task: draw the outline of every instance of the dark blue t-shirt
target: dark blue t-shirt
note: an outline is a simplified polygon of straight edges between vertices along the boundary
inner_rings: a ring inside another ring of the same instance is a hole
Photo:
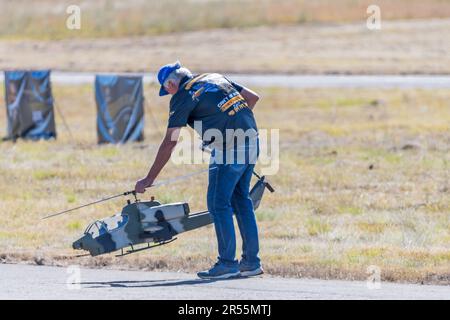
[[[243,87],[233,82],[219,74],[214,73],[198,75],[191,78],[186,77],[181,81],[179,90],[172,98],[170,102],[170,114],[168,124],[168,128],[181,127],[188,125],[196,130],[206,144],[214,141],[217,145],[219,141],[213,131],[206,132],[210,129],[217,129],[223,136],[222,142],[226,148],[230,141],[227,134],[227,129],[235,130],[242,129],[249,137],[257,135],[257,128],[255,119],[252,111],[245,100],[240,93]]]

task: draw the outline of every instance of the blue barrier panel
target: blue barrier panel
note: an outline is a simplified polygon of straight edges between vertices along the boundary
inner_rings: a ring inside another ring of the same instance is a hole
[[[21,138],[34,140],[56,138],[56,134],[54,114],[54,102],[51,87],[49,70],[42,70],[40,71],[5,71],[5,94],[7,117],[7,135],[6,139],[14,140]]]
[[[144,115],[143,104],[144,100],[143,91],[143,82],[141,76],[97,75],[95,81],[95,93],[97,108],[97,123],[98,143],[123,143],[131,141],[142,141],[144,137],[143,133],[144,123]]]

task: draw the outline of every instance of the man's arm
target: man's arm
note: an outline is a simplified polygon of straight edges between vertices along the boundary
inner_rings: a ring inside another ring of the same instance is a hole
[[[153,183],[156,178],[162,170],[170,158],[171,154],[177,143],[179,136],[181,128],[168,128],[166,132],[165,136],[160,146],[157,154],[153,164],[146,177],[140,180],[136,183],[135,190],[138,193],[144,193],[146,188],[150,187]]]
[[[246,101],[250,109],[253,110],[259,98],[258,94],[250,89],[230,80],[226,78],[241,95]]]
[[[258,102],[259,98],[258,94],[251,90],[251,89],[245,87],[244,86],[240,92],[240,93],[242,96],[246,101],[250,109],[254,110],[253,109],[257,102]]]

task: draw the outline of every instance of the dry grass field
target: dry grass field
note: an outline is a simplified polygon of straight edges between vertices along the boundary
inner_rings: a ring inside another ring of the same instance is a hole
[[[222,0],[132,0],[124,1],[114,0],[84,1],[58,0],[42,0],[31,5],[28,0],[0,0],[0,38],[23,39],[48,39],[118,37],[150,35],[222,28],[240,28],[260,26],[291,25],[307,23],[336,23],[367,20],[368,15],[366,11],[369,5],[374,4],[371,0]],[[382,18],[386,20],[401,19],[415,19],[446,18],[450,17],[450,1],[440,0],[377,0],[376,4],[381,8]],[[65,23],[68,16],[66,12],[67,6],[77,4],[81,10],[82,29],[75,32],[66,28]]]
[[[0,0],[0,69],[27,68],[50,68],[55,70],[107,72],[115,71],[154,72],[159,66],[178,59],[199,72],[271,73],[386,74],[446,74],[450,73],[450,28],[450,1],[434,0],[380,0],[376,2],[381,8],[382,30],[372,31],[366,27],[368,0],[247,0],[243,1],[233,0],[222,1],[210,0],[121,1],[115,0],[79,1],[81,12],[81,30],[66,29],[66,7],[74,1],[45,0],[34,3],[22,0]]]
[[[25,68],[48,68],[67,71],[120,72],[128,71],[139,72],[157,71],[159,66],[178,59],[197,72],[209,72],[213,71],[240,73],[376,74],[450,74],[450,36],[450,19],[433,20],[383,21],[381,31],[371,31],[367,29],[364,22],[336,25],[265,26],[241,29],[218,29],[151,36],[93,39],[37,40],[0,40],[0,69]]]
[[[348,279],[366,279],[368,265],[380,266],[383,280],[450,284],[450,114],[448,90],[384,90],[320,89],[298,90],[266,88],[257,90],[263,97],[255,113],[260,128],[280,128],[280,172],[270,178],[278,192],[266,195],[257,214],[261,237],[261,257],[268,274],[285,276]],[[207,267],[214,261],[216,254],[214,230],[211,226],[181,235],[177,241],[166,246],[122,258],[112,256],[74,258],[70,245],[91,221],[118,213],[126,199],[112,201],[48,220],[40,220],[41,216],[134,188],[135,180],[145,174],[152,160],[161,135],[152,121],[152,113],[161,130],[167,118],[167,99],[156,98],[156,87],[146,85],[146,139],[144,143],[115,146],[97,146],[96,141],[94,92],[91,86],[54,86],[54,93],[58,105],[74,134],[73,141],[62,125],[61,118],[57,115],[58,141],[0,143],[0,261],[24,261],[41,264],[104,266],[128,268],[194,271]],[[205,209],[206,176],[198,176],[190,180],[148,191],[144,197],[155,196],[162,201],[189,201],[192,211]],[[192,172],[205,166],[176,166],[171,163],[163,172],[163,178],[174,177],[183,172]],[[5,112],[0,114],[0,132],[6,132]]]

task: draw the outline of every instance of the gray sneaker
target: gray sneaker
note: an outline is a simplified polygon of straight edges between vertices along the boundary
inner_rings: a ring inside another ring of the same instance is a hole
[[[237,277],[240,275],[239,269],[236,267],[232,268],[221,265],[223,264],[216,263],[211,269],[204,271],[198,272],[197,275],[199,278],[206,279],[228,279],[232,278]]]
[[[257,268],[243,265],[240,265],[239,270],[240,268],[240,273],[241,277],[248,277],[257,276],[263,274],[264,272],[263,268],[261,266],[255,267]]]

